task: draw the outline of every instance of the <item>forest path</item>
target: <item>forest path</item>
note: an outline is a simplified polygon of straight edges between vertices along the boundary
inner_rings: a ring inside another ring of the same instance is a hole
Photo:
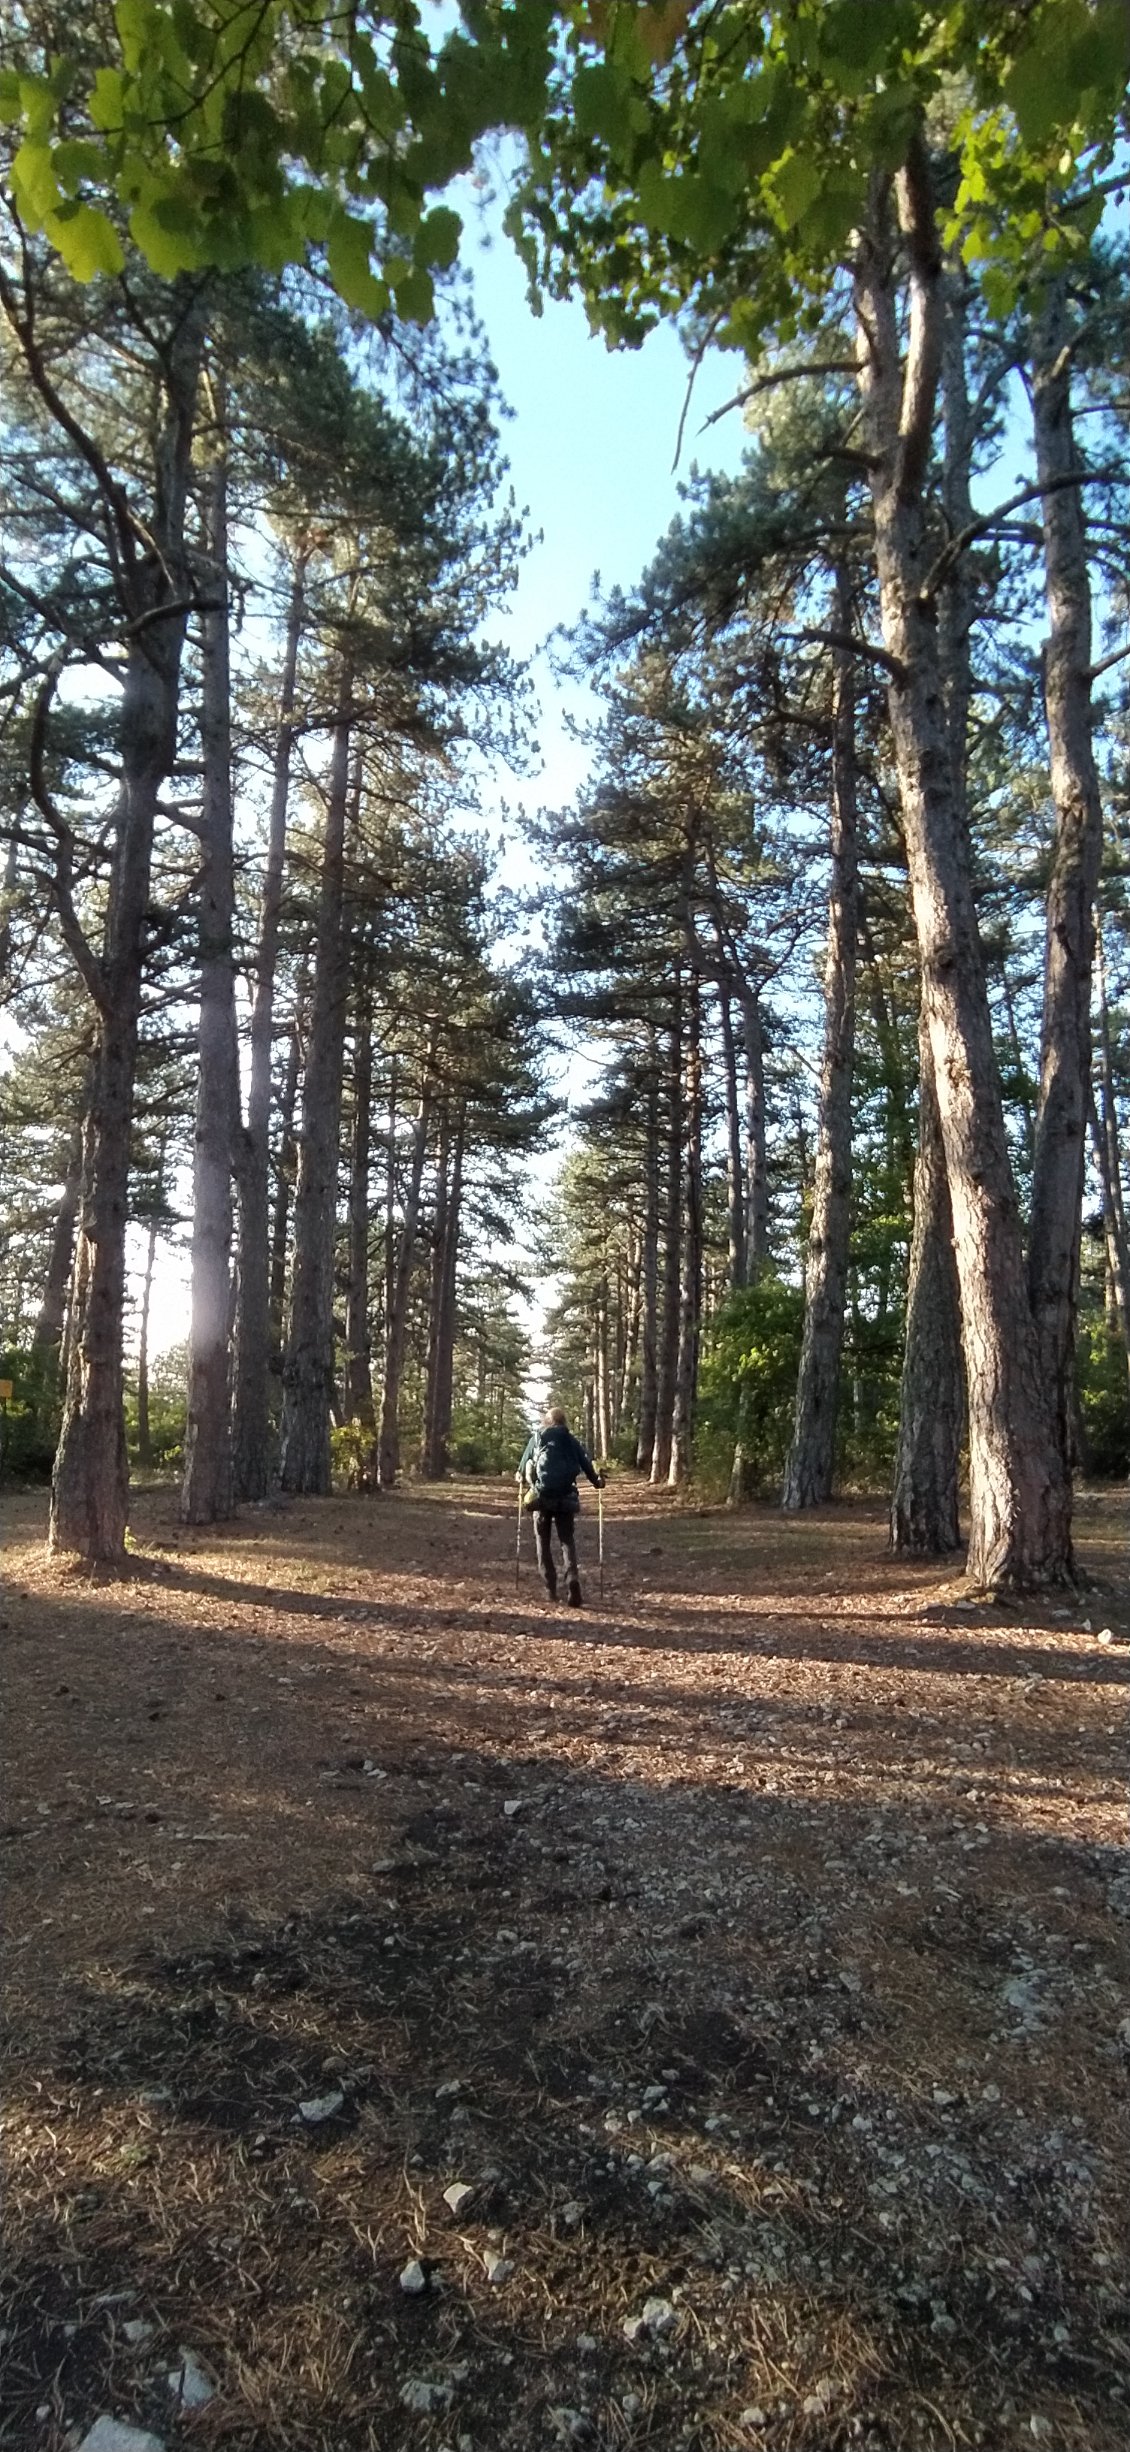
[[[231,1528],[183,1531],[166,1490],[137,1498],[135,1573],[99,1583],[45,1565],[38,1500],[7,1500],[8,2155],[7,2386],[0,2445],[59,2452],[102,2410],[180,2442],[317,2452],[490,2452],[566,2444],[656,2448],[1031,2445],[1123,2452],[1130,2429],[1125,2180],[1129,1906],[1124,1785],[1130,1618],[1124,1494],[1083,1499],[1081,1553],[1101,1585],[1080,1603],[1009,1612],[963,1606],[947,1573],[888,1562],[880,1510],[850,1505],[801,1519],[691,1511],[630,1487],[608,1492],[606,1599],[597,1599],[595,1500],[581,1518],[586,1610],[549,1607],[535,1581],[529,1527],[516,1591],[514,1485],[467,1481],[395,1495],[251,1509]],[[186,2343],[218,2387],[206,2408],[178,2415],[164,2376]],[[397,2278],[413,2257],[427,2286],[413,2294]]]

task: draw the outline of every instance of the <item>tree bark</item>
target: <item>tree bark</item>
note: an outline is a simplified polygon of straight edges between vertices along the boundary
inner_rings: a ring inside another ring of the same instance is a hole
[[[372,1084],[372,994],[367,949],[361,948],[356,992],[352,1079],[352,1121],[349,1208],[349,1243],[345,1335],[344,1410],[346,1418],[357,1421],[365,1432],[375,1433],[376,1421],[372,1385],[369,1285],[370,1228],[369,1204]]]
[[[201,618],[201,741],[203,772],[198,929],[200,973],[191,1255],[191,1325],[184,1472],[180,1508],[183,1523],[204,1523],[227,1519],[232,1514],[231,1379],[233,1188],[239,1118],[238,1052],[234,992],[234,877],[228,592],[227,459],[223,396],[215,397],[213,411],[218,424],[207,481],[205,516],[206,583],[210,600]]]
[[[83,1137],[80,1124],[75,1127],[68,1150],[63,1187],[53,1229],[47,1274],[31,1343],[31,1357],[36,1377],[37,1405],[48,1410],[56,1394],[65,1323],[68,1289],[71,1279],[78,1211],[81,1190]]]
[[[645,1172],[641,1259],[641,1309],[639,1339],[640,1369],[636,1464],[637,1471],[649,1470],[655,1439],[657,1396],[658,1266],[660,1185],[659,1086],[654,1032],[650,1034],[644,1155]]]
[[[650,1466],[651,1483],[667,1482],[671,1458],[672,1422],[679,1347],[683,1134],[682,1036],[682,981],[677,978],[668,1049],[668,1109],[665,1142],[665,1173],[662,1228],[663,1250],[662,1296],[657,1321],[655,1427]]]
[[[726,1123],[727,1174],[728,1281],[732,1293],[747,1283],[745,1169],[743,1163],[741,1118],[738,1092],[737,1059],[732,1016],[730,986],[723,969],[724,956],[719,943],[718,1002],[722,1044]]]
[[[237,1500],[261,1501],[270,1491],[275,1466],[270,1377],[283,1308],[280,1294],[273,1334],[269,1221],[270,1128],[275,986],[283,883],[297,668],[303,618],[306,554],[295,554],[278,703],[267,850],[261,895],[250,1038],[247,1118],[238,1183],[240,1235],[233,1432],[233,1487]]]
[[[444,1166],[442,1231],[437,1234],[439,1268],[435,1283],[427,1374],[425,1445],[422,1463],[424,1479],[441,1479],[447,1473],[452,1411],[457,1269],[466,1127],[465,1114],[461,1111],[451,1139],[450,1171]]]
[[[672,1432],[668,1479],[674,1488],[689,1479],[693,1458],[694,1417],[697,1394],[702,1302],[702,1176],[701,1153],[702,1119],[701,1001],[699,974],[692,967],[687,991],[685,1145],[681,1279],[679,1291],[679,1340],[672,1417]]]
[[[84,1131],[84,1172],[74,1266],[67,1390],[52,1487],[49,1545],[52,1551],[115,1564],[124,1558],[128,1502],[128,1466],[123,1409],[123,1324],[130,1145],[154,827],[161,786],[175,763],[180,668],[187,617],[189,574],[185,551],[185,519],[196,396],[203,342],[201,313],[191,304],[183,313],[164,353],[164,392],[157,419],[154,492],[146,544],[126,574],[133,633],[127,654],[122,703],[122,760],[101,964],[91,1101]]]
[[[1033,411],[1038,475],[1041,485],[1049,632],[1044,651],[1044,691],[1056,836],[1047,905],[1040,1069],[1031,1204],[1028,1279],[1042,1383],[1048,1393],[1064,1479],[1074,1462],[1076,1310],[1091,1064],[1090,1009],[1094,943],[1093,912],[1102,848],[1102,806],[1093,749],[1091,687],[1092,631],[1085,517],[1080,486],[1067,481],[1079,472],[1070,391],[1070,334],[1062,281],[1052,286],[1033,334]]]
[[[281,1482],[288,1491],[325,1495],[331,1488],[330,1428],[334,1390],[333,1309],[340,1126],[348,967],[344,922],[344,851],[350,780],[352,668],[345,653],[339,667],[338,712],[333,738],[320,885],[310,1031],[304,1082],[294,1218],[294,1250],[288,1330],[283,1375]]]
[[[157,1219],[155,1213],[149,1221],[140,1310],[136,1389],[137,1415],[137,1450],[139,1468],[150,1471],[153,1459],[149,1402],[149,1322],[157,1236]]]
[[[913,1217],[898,1436],[892,1494],[889,1541],[895,1555],[945,1555],[960,1546],[958,1479],[965,1401],[960,1335],[960,1308],[951,1209],[929,1033],[919,1012],[919,1135],[913,1182]],[[944,277],[942,376],[945,441],[943,495],[950,535],[964,534],[973,520],[971,488],[972,438],[966,380],[965,275],[951,267]],[[963,833],[968,833],[968,731],[972,689],[971,639],[973,591],[967,558],[960,555],[941,595],[938,628],[940,665],[957,814]]]
[[[306,984],[304,979],[298,983],[295,1008],[289,1031],[286,1065],[279,1097],[279,1150],[271,1229],[269,1286],[270,1310],[270,1365],[273,1377],[281,1380],[286,1299],[291,1190],[297,1173],[298,1145],[294,1127],[306,1034]]]
[[[851,1174],[851,1118],[858,932],[858,873],[854,663],[850,652],[836,651],[832,723],[832,864],[824,990],[825,1012],[813,1203],[806,1270],[804,1322],[792,1445],[786,1466],[782,1504],[790,1512],[822,1504],[831,1498],[834,1480],[837,1408],[849,1246]],[[850,631],[851,605],[846,571],[837,574],[835,626],[843,637]]]
[[[940,353],[941,271],[925,146],[916,138],[896,184],[911,269],[911,309],[905,371],[902,364],[894,278],[881,208],[861,245],[856,268],[860,390],[874,514],[883,639],[893,672],[889,698],[921,969],[953,1213],[969,1406],[971,1534],[966,1573],[978,1588],[1020,1589],[1071,1579],[1070,1493],[1041,1388],[1035,1332],[1025,1284],[1023,1245],[994,1052],[968,845],[956,802],[932,604],[925,591],[928,562],[922,491],[932,432]]]
[[[746,1233],[747,1279],[752,1282],[763,1267],[768,1256],[769,1211],[764,1068],[764,1036],[759,998],[745,982],[740,988],[745,1076],[746,1142]]]
[[[400,1464],[399,1403],[407,1336],[409,1302],[416,1251],[420,1199],[431,1112],[429,1078],[426,1072],[413,1132],[412,1152],[401,1230],[387,1298],[384,1370],[379,1444],[378,1473],[381,1488],[393,1486]],[[390,1148],[390,1204],[394,1197],[395,1185]]]
[[[964,1413],[957,1278],[944,1150],[934,1082],[931,1040],[923,1014],[919,1031],[920,1068],[918,1145],[914,1179],[914,1213],[898,1441],[891,1506],[890,1543],[896,1555],[941,1556],[959,1547],[958,1470]]]

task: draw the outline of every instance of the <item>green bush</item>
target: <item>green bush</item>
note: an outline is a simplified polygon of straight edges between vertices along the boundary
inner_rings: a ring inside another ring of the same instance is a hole
[[[766,1493],[780,1483],[792,1430],[804,1311],[803,1290],[768,1271],[753,1284],[731,1295],[711,1322],[701,1368],[699,1416],[696,1437],[696,1480],[710,1495],[724,1496],[728,1490],[734,1450],[740,1427],[746,1461],[748,1495]]]
[[[61,1402],[54,1369],[46,1369],[28,1353],[11,1346],[0,1353],[0,1378],[12,1381],[13,1395],[5,1402],[0,1419],[0,1467],[6,1480],[40,1482],[51,1478],[61,1419]]]
[[[1099,1477],[1126,1478],[1130,1471],[1130,1387],[1125,1349],[1120,1339],[1108,1331],[1104,1316],[1087,1313],[1079,1321],[1077,1356],[1077,1382],[1085,1445],[1084,1464],[1087,1471]]]

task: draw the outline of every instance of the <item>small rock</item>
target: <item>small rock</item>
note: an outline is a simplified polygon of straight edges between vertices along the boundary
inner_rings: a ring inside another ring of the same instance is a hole
[[[1098,1631],[1097,1640],[1101,1646],[1109,1646],[1113,1644],[1115,1638],[1111,1628],[1107,1627]]]
[[[561,2221],[569,2228],[577,2227],[584,2218],[585,2208],[581,2202],[574,2200],[570,2200],[561,2208]]]
[[[583,2332],[577,2336],[576,2345],[578,2353],[582,2356],[590,2356],[596,2353],[599,2346],[597,2337],[587,2332]]]
[[[802,2404],[803,2415],[820,2417],[827,2414],[828,2405],[827,2401],[822,2394],[814,2392],[805,2397]]]
[[[768,2413],[759,2405],[751,2405],[741,2412],[739,2418],[739,2424],[752,2429],[762,2429],[768,2424]]]
[[[133,2347],[141,2347],[155,2336],[156,2327],[153,2323],[141,2318],[134,2318],[126,2321],[121,2327],[122,2337]]]
[[[503,1802],[503,1813],[506,1818],[514,1818],[522,1809],[523,1799],[508,1799]]]
[[[584,2445],[594,2440],[594,2430],[591,2422],[585,2413],[559,2404],[546,2412],[548,2422],[562,2442]]]
[[[78,2445],[78,2452],[165,2452],[164,2439],[147,2430],[138,2428],[102,2413]]]
[[[403,2406],[418,2414],[430,2414],[447,2406],[452,2396],[450,2385],[421,2377],[407,2379],[401,2388],[399,2397]]]
[[[444,2200],[454,2215],[458,2216],[476,2194],[474,2186],[466,2183],[454,2182],[443,2191]]]
[[[713,2173],[710,2167],[700,2163],[693,2163],[689,2166],[688,2177],[691,2183],[696,2186],[705,2186],[713,2179]]]
[[[341,2111],[344,2103],[344,2093],[339,2089],[335,2089],[321,2097],[308,2099],[299,2103],[297,2117],[308,2125],[317,2125],[332,2118]]]
[[[646,2301],[641,2314],[624,2320],[622,2328],[624,2336],[632,2345],[651,2338],[658,2338],[669,2332],[676,2323],[676,2310],[670,2301],[660,2297],[651,2297]]]
[[[459,2095],[462,2090],[462,2081],[456,2077],[441,2083],[435,2090],[435,2100],[441,2100]]]
[[[216,2387],[191,2348],[182,2344],[177,2346],[177,2364],[168,2371],[165,2381],[183,2409],[204,2408],[215,2396]]]
[[[410,2295],[420,2295],[428,2289],[428,2276],[424,2267],[418,2259],[411,2259],[399,2274],[399,2285],[402,2291]]]
[[[513,2261],[493,2250],[488,2250],[483,2257],[484,2268],[488,2281],[494,2286],[500,2286],[511,2278],[515,2269]]]

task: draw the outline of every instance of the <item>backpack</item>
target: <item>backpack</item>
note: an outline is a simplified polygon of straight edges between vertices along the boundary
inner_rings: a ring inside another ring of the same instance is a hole
[[[540,1433],[532,1464],[532,1482],[535,1504],[547,1512],[555,1511],[566,1499],[576,1480],[576,1469],[571,1452],[573,1444],[568,1433],[556,1427]]]

